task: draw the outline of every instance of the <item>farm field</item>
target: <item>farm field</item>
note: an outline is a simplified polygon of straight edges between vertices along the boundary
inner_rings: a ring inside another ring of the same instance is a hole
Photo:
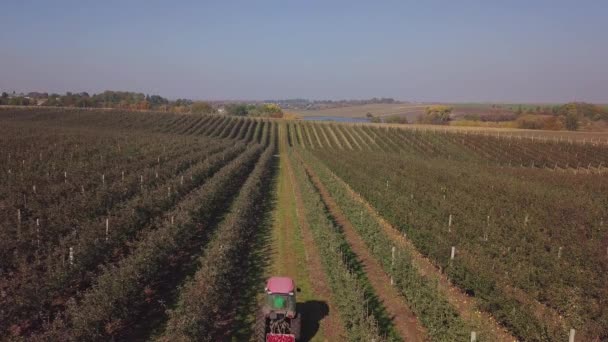
[[[313,110],[296,110],[290,111],[302,117],[317,116],[346,117],[353,118],[365,118],[367,113],[380,117],[395,116],[404,116],[411,122],[415,122],[418,116],[425,113],[425,108],[434,103],[380,103],[376,104],[370,104],[346,106],[342,107]],[[453,113],[455,117],[462,116],[466,114],[473,114],[482,115],[497,112],[513,112],[506,109],[499,109],[493,108],[491,104],[477,103],[456,103],[454,104],[445,104],[450,106],[454,109]]]
[[[371,104],[333,108],[314,110],[298,110],[292,111],[296,114],[303,117],[312,116],[326,116],[337,117],[360,118],[365,118],[367,113],[370,113],[375,116],[394,116],[392,115],[406,116],[410,121],[414,121],[419,115],[424,113],[424,110],[427,105],[421,104],[416,104],[400,103],[398,104]]]
[[[540,141],[567,142],[567,143],[574,142],[608,144],[608,132],[593,132],[571,131],[532,130],[527,129],[488,127],[462,126],[439,125],[419,124],[399,124],[375,123],[373,125],[379,128],[390,128],[417,131],[422,131],[449,132],[459,134],[474,134],[488,136],[493,136],[497,138],[527,138]],[[348,125],[362,125],[355,123],[345,123]]]
[[[487,313],[517,339],[535,341],[552,341],[564,339],[573,327],[581,340],[604,340],[606,336],[608,319],[603,309],[607,296],[605,284],[608,255],[605,224],[607,196],[605,187],[607,154],[606,144],[583,144],[470,134],[441,131],[418,131],[350,125],[297,123],[290,126],[291,142],[317,170],[319,176],[338,200],[342,195],[344,209],[351,214],[351,222],[361,222],[361,235],[369,234],[368,247],[376,251],[378,259],[385,260],[386,272],[391,273],[421,321],[427,321],[427,330],[437,318],[426,314],[438,312],[414,305],[450,299],[440,295],[443,291],[411,292],[412,276],[404,269],[395,267],[400,257],[391,258],[390,239],[373,230],[366,233],[370,221],[354,205],[337,185],[341,179],[364,199],[444,275],[473,301],[476,308]],[[467,320],[463,307],[458,314],[444,313],[438,317],[458,317],[453,323],[441,326],[456,332],[476,327],[475,322]],[[404,256],[406,264],[412,265],[411,256]]]
[[[560,341],[575,333],[575,342],[608,340],[608,229],[608,144],[601,137],[579,133],[576,138],[501,131],[463,130],[423,127],[414,129],[380,125],[320,123],[207,115],[189,115],[111,110],[25,109],[0,109],[0,335],[3,340],[60,340],[75,341],[132,340],[183,341],[256,340],[256,313],[262,298],[265,279],[273,275],[291,276],[299,287],[297,308],[303,314],[302,341],[470,341],[473,335],[476,341]]]

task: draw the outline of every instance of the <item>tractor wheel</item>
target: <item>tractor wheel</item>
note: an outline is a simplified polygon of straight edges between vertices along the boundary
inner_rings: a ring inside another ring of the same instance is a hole
[[[255,327],[254,336],[256,342],[266,342],[266,335],[267,331],[266,326],[266,318],[262,310],[261,309],[257,311],[256,319],[256,323]]]
[[[301,320],[301,316],[299,313],[295,318],[291,320],[291,323],[290,328],[291,332],[295,337],[296,341],[300,341],[301,337],[301,324],[302,324]]]

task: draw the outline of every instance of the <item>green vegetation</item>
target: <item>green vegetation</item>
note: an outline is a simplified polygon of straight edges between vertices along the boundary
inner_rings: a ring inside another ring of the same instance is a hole
[[[608,320],[601,308],[607,304],[605,249],[605,230],[604,218],[608,216],[605,203],[605,183],[596,171],[608,164],[608,149],[602,145],[533,141],[529,139],[503,139],[475,134],[424,132],[402,129],[380,129],[352,127],[352,131],[362,131],[372,138],[360,144],[363,148],[350,151],[343,143],[320,149],[305,143],[306,137],[297,144],[310,151],[334,172],[368,200],[386,219],[412,239],[418,249],[443,269],[458,286],[478,300],[483,309],[491,313],[520,339],[534,341],[562,340],[572,326],[584,337],[604,339],[608,330]],[[450,261],[450,248],[456,247],[456,258]],[[332,125],[322,125],[330,131]],[[554,320],[561,315],[564,321]]]
[[[242,281],[240,270],[246,264],[254,239],[257,227],[261,222],[264,199],[271,179],[273,170],[271,163],[276,149],[274,143],[266,149],[240,191],[231,211],[218,228],[216,233],[205,252],[200,258],[198,270],[191,280],[186,283],[180,293],[176,308],[170,312],[166,330],[160,340],[170,341],[176,338],[180,340],[215,341],[226,335],[227,331],[222,325],[224,313],[237,304],[233,294],[243,290],[238,287]]]
[[[254,104],[230,104],[225,106],[226,113],[230,115],[239,116],[260,117],[283,118],[283,112],[281,108],[277,105],[272,103],[260,104],[262,105]]]
[[[27,106],[64,107],[87,108],[115,108],[135,110],[150,110],[186,113],[206,114],[215,112],[214,108],[208,103],[199,101],[193,101],[185,99],[179,99],[171,101],[158,95],[148,95],[141,93],[121,91],[105,91],[101,93],[90,95],[86,92],[75,93],[67,92],[64,95],[33,92],[26,94],[17,95],[4,92],[0,98],[0,105]]]
[[[430,106],[425,108],[425,114],[418,117],[418,123],[442,125],[448,124],[451,119],[450,115],[452,112],[453,108],[449,106],[439,105]]]
[[[495,123],[495,127],[500,127],[503,123],[510,127],[528,129],[556,130],[566,130],[575,131],[584,128],[590,130],[596,128],[597,121],[608,121],[608,110],[604,107],[592,104],[581,102],[574,102],[561,105],[488,105],[485,111],[471,105],[468,107],[457,106],[456,108],[466,108],[470,111],[475,108],[475,114],[467,113],[461,116],[464,122],[458,123],[465,126],[467,122],[472,125],[480,125],[476,122]]]
[[[290,259],[280,269],[302,280],[301,306],[310,309],[327,299],[331,305],[330,320],[309,316],[307,332],[331,336],[332,324],[342,324],[348,340],[393,340],[405,336],[401,324],[392,324],[389,316],[415,318],[430,339],[440,341],[466,340],[474,330],[480,340],[497,340],[490,314],[517,339],[529,341],[563,340],[574,327],[578,339],[591,341],[608,339],[606,238],[608,149],[603,139],[590,141],[588,133],[569,134],[580,140],[548,139],[525,131],[503,134],[412,125],[399,127],[269,120],[259,116],[278,115],[279,107],[270,104],[227,108],[244,115],[207,115],[210,105],[194,102],[188,107],[201,115],[181,115],[173,113],[45,107],[0,107],[0,252],[0,335],[16,340],[129,340],[172,339],[222,340],[232,336],[248,339],[264,267],[270,243],[262,226],[272,209],[278,125],[287,132],[280,140],[289,172],[283,175],[282,198],[291,197],[279,224],[292,215],[291,225],[278,240],[281,255]],[[604,120],[603,107],[575,103],[518,116],[520,123],[531,127],[584,129],[590,122]],[[451,116],[449,107],[432,107],[426,113],[439,121]],[[432,263],[420,264],[421,256],[404,240],[402,233]],[[312,266],[307,265],[311,251],[318,251]],[[466,292],[473,304],[460,305]],[[386,228],[378,214],[395,228]],[[485,311],[483,317],[475,316],[474,309]],[[351,188],[367,202],[353,196]]]
[[[78,340],[128,339],[149,336],[152,326],[163,322],[166,305],[176,302],[176,289],[192,271],[194,258],[210,241],[231,200],[244,190],[242,186],[264,148],[256,141],[269,145],[276,125],[262,121],[218,116],[188,116],[153,113],[96,112],[88,110],[38,109],[1,109],[2,155],[8,157],[0,172],[3,203],[10,205],[12,210],[0,214],[8,226],[0,231],[0,275],[0,285],[7,295],[0,298],[3,311],[0,327],[1,335],[29,339]],[[264,160],[272,159],[273,152],[269,149]],[[266,173],[273,169],[259,166]],[[19,178],[12,170],[19,170]]]
[[[421,276],[412,263],[412,258],[408,251],[396,245],[382,230],[377,220],[371,216],[367,210],[360,204],[355,202],[341,185],[335,181],[327,168],[317,161],[315,157],[308,156],[307,161],[315,170],[358,232],[365,241],[369,249],[381,263],[386,273],[390,274],[393,278],[397,287],[428,330],[433,341],[448,341],[465,340],[474,329],[467,327],[451,305],[438,292],[435,285],[427,279]],[[394,262],[392,248],[395,247]],[[483,339],[483,335],[478,336]]]
[[[315,242],[322,257],[323,265],[331,288],[347,332],[349,340],[356,341],[371,340],[382,341],[381,334],[391,333],[391,337],[395,338],[389,321],[380,304],[374,299],[374,295],[368,284],[360,265],[354,257],[338,228],[331,221],[319,194],[309,179],[300,163],[290,150],[289,156],[295,166],[294,171],[296,180],[300,189],[306,212]],[[381,328],[377,327],[380,320]]]

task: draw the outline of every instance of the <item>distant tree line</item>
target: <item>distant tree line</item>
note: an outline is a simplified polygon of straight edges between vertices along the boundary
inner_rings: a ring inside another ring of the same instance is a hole
[[[584,102],[572,102],[561,105],[545,106],[528,106],[526,107],[518,106],[516,113],[519,117],[515,120],[520,128],[535,129],[560,130],[564,129],[574,131],[578,130],[583,124],[593,123],[601,120],[608,121],[608,108]]]
[[[206,102],[179,99],[172,101],[158,95],[149,95],[141,93],[120,91],[105,91],[101,93],[91,95],[86,92],[81,92],[77,93],[67,92],[65,94],[33,92],[26,94],[19,94],[3,92],[0,97],[0,105],[31,106],[64,107],[89,108],[116,108],[134,110],[145,110],[166,111],[186,113],[213,113],[215,110],[212,105]]]
[[[510,122],[514,124],[514,127],[526,129],[561,130],[569,130],[574,131],[578,130],[583,126],[593,125],[594,122],[603,121],[608,121],[608,108],[593,104],[582,102],[571,102],[566,104],[556,105],[500,105],[496,104],[492,105],[490,113],[476,114],[464,114],[463,120],[485,122]]]
[[[234,103],[195,101],[184,99],[170,100],[158,95],[147,95],[142,93],[118,91],[105,91],[98,94],[91,95],[86,92],[75,93],[67,92],[63,95],[52,93],[31,92],[26,94],[21,94],[2,92],[0,98],[0,105],[25,106],[65,107],[86,108],[115,108],[133,110],[150,110],[182,113],[205,114],[217,113],[240,116],[265,117],[279,118],[283,116],[283,111],[279,105],[272,103]]]
[[[229,115],[241,116],[260,117],[283,118],[283,112],[280,106],[276,104],[272,103],[256,104],[243,104],[228,104],[224,106],[224,111]]]

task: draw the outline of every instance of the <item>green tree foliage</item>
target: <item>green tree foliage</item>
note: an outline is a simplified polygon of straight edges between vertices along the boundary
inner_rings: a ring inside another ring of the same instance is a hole
[[[241,116],[247,116],[249,112],[248,106],[244,104],[231,104],[224,107],[226,108],[226,112],[230,115]]]
[[[564,122],[566,129],[571,130],[569,131],[574,131],[578,130],[579,126],[579,118],[577,114],[573,112],[570,112],[565,115]]]
[[[452,107],[441,105],[430,106],[425,108],[425,114],[420,116],[418,119],[418,123],[431,124],[440,124],[438,125],[448,124],[451,119],[450,115],[452,111]]]
[[[608,110],[599,106],[592,104],[581,102],[571,102],[573,103],[568,103],[561,106],[556,110],[556,114],[566,117],[569,115],[587,119],[594,121],[603,120],[608,120]]]
[[[3,93],[4,96],[0,98],[0,104],[9,105],[40,105],[50,107],[104,108],[116,108],[134,110],[146,110],[167,111],[185,113],[211,113],[214,111],[212,107],[209,103],[201,102],[196,102],[186,99],[179,99],[171,101],[158,95],[147,95],[142,93],[119,91],[105,91],[101,93],[91,95],[86,92],[75,93],[67,92],[63,95],[53,93],[49,95],[48,93],[31,92],[24,96],[18,96],[14,94]]]
[[[277,104],[271,103],[267,104],[263,104],[262,106],[257,107],[257,110],[259,114],[260,112],[260,116],[266,116],[276,118],[281,118],[283,115],[283,111]]]
[[[277,105],[272,103],[267,103],[262,105],[248,104],[231,104],[226,106],[226,112],[230,115],[241,116],[262,117],[266,117],[279,118],[283,117],[283,112],[281,108]]]

